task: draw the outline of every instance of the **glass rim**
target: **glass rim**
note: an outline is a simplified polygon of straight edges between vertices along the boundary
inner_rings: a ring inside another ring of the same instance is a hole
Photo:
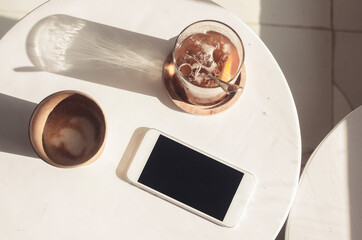
[[[185,27],[178,35],[176,39],[173,47],[172,56],[172,60],[175,67],[175,71],[181,75],[186,81],[195,86],[202,88],[217,88],[220,86],[215,86],[207,87],[198,85],[190,81],[178,70],[175,57],[175,52],[176,46],[179,40],[181,35],[189,28],[194,25],[201,23],[208,22],[210,22],[222,25],[227,28],[231,30],[233,32],[240,42],[241,47],[242,51],[242,56],[238,55],[243,58],[242,59],[239,64],[238,69],[234,77],[229,80],[228,82],[230,82],[237,78],[240,75],[242,67],[244,63],[245,59],[245,49],[244,44],[241,38],[237,32],[231,27],[227,24],[223,22],[216,20],[208,19],[204,19],[206,20],[200,20],[192,23]]]

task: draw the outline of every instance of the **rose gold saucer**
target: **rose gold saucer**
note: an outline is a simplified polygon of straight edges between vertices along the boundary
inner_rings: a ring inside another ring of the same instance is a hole
[[[238,99],[241,95],[244,89],[234,94],[228,95],[224,98],[217,102],[209,105],[198,105],[190,102],[184,89],[180,85],[173,68],[173,64],[171,54],[165,62],[163,69],[163,81],[167,92],[172,101],[180,108],[186,112],[197,115],[211,115],[222,112],[226,110],[232,106]],[[241,86],[245,86],[246,78],[246,69],[244,64],[241,69],[241,73],[235,83]]]

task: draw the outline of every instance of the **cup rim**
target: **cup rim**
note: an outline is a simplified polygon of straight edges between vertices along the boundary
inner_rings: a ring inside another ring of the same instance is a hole
[[[182,34],[183,33],[190,27],[196,24],[202,23],[205,22],[211,22],[223,25],[232,31],[236,35],[239,40],[241,44],[242,52],[242,59],[239,65],[238,70],[238,74],[237,74],[231,79],[227,82],[231,82],[233,80],[237,79],[237,77],[241,74],[241,70],[245,60],[245,49],[244,44],[240,36],[239,35],[232,27],[225,23],[217,20],[207,19],[203,19],[205,20],[200,20],[192,23],[185,27],[178,35],[175,41],[172,52],[172,57],[173,65],[176,66],[175,49],[179,39]],[[183,78],[183,79],[194,86],[204,89],[210,89],[219,88],[219,86],[216,86],[206,87],[198,85],[190,81],[175,67],[175,71],[179,73]]]

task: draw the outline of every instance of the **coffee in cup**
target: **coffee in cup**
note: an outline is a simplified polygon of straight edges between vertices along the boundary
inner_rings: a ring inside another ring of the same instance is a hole
[[[30,120],[29,133],[31,144],[38,155],[47,162],[58,167],[74,167],[88,164],[96,160],[100,155],[103,150],[105,144],[106,128],[105,118],[101,108],[91,97],[83,93],[76,91],[63,91],[54,94],[44,99],[35,110]]]
[[[244,46],[239,36],[232,28],[225,24],[217,21],[209,20],[205,20],[191,24],[182,31],[177,38],[172,54],[173,62],[178,82],[183,89],[188,101],[197,105],[212,105],[218,103],[228,95],[222,89],[210,76],[231,84],[235,84],[240,74],[244,59]]]

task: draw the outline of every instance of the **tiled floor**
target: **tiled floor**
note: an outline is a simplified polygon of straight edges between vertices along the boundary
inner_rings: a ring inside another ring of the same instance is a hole
[[[252,1],[242,0],[213,0],[218,4],[226,8],[245,22],[257,33],[269,48],[275,57],[285,75],[295,99],[300,120],[304,157],[303,165],[310,154],[333,127],[337,123],[352,110],[362,104],[362,13],[362,1],[352,0],[306,0],[302,1],[296,0],[256,0]],[[32,9],[46,1],[44,0],[0,0],[0,38],[23,16]],[[283,239],[282,233],[277,239]]]

